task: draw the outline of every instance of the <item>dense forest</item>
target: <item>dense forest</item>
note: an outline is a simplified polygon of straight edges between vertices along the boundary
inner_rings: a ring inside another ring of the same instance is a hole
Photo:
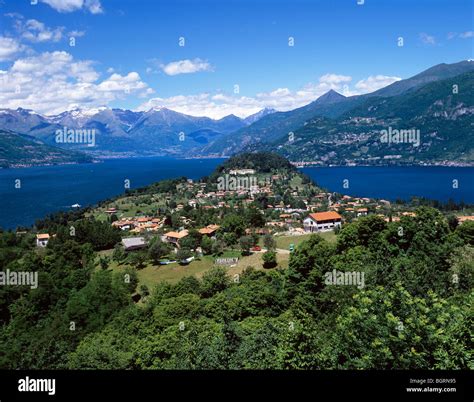
[[[0,286],[0,367],[11,369],[69,368],[86,369],[398,369],[416,368],[447,369],[474,368],[472,352],[474,257],[474,222],[451,225],[438,210],[422,206],[416,210],[416,216],[403,216],[399,222],[387,222],[376,216],[365,217],[344,226],[333,244],[314,234],[291,254],[289,269],[257,270],[250,267],[241,275],[228,276],[225,268],[211,268],[201,279],[186,277],[176,284],[160,283],[139,304],[131,300],[137,286],[136,269],[131,267],[123,273],[116,273],[97,264],[96,251],[118,242],[117,233],[106,224],[91,220],[80,223],[73,238],[67,236],[68,224],[56,222],[57,236],[42,250],[36,249],[32,233],[0,232],[0,269],[4,271],[38,271],[40,284],[35,290],[25,286]],[[366,286],[328,286],[325,282],[325,272],[364,272]]]

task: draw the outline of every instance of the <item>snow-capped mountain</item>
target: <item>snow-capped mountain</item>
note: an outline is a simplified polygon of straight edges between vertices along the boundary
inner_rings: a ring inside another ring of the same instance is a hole
[[[92,108],[77,108],[54,115],[41,115],[31,110],[23,109],[0,109],[0,128],[36,137],[47,144],[55,145],[55,134],[56,130],[83,129],[95,130],[98,146],[87,151],[174,154],[180,152],[197,148],[210,143],[223,135],[231,133],[248,125],[269,113],[271,109],[265,109],[246,119],[242,119],[232,114],[219,119],[192,116],[177,112],[164,107],[155,107],[147,111],[137,111],[103,107]],[[82,144],[66,143],[59,146],[71,148],[79,147],[83,148]]]
[[[263,117],[270,114],[277,112],[275,109],[271,108],[264,108],[258,112],[249,116],[244,119],[244,122],[248,125],[249,125],[259,120]]]

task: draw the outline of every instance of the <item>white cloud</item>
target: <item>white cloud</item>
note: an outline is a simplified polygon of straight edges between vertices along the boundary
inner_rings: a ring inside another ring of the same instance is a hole
[[[228,94],[220,92],[212,94],[208,93],[203,93],[195,95],[182,95],[165,98],[155,97],[148,100],[140,105],[136,110],[148,110],[154,107],[166,107],[173,110],[195,116],[208,116],[214,118],[220,118],[232,113],[241,117],[245,117],[266,107],[270,107],[282,111],[291,110],[305,105],[313,101],[331,89],[348,96],[371,92],[400,79],[399,77],[390,77],[382,75],[372,76],[358,82],[352,90],[348,87],[353,77],[343,75],[331,74],[325,74],[315,83],[309,83],[297,90],[293,91],[288,88],[278,88],[271,91],[258,93],[253,97]]]
[[[68,36],[71,37],[81,37],[85,35],[85,31],[82,31],[75,30],[68,32]]]
[[[50,6],[57,11],[65,13],[70,12],[76,11],[82,9],[86,10],[94,14],[99,14],[103,12],[103,9],[100,0],[39,0],[42,2]]]
[[[429,35],[426,33],[421,33],[420,32],[419,37],[422,42],[423,43],[429,45],[434,45],[436,44],[436,40],[434,36]]]
[[[64,27],[58,27],[53,29],[46,27],[44,23],[34,19],[29,19],[24,23],[20,20],[16,20],[16,26],[19,31],[22,38],[29,41],[37,43],[42,42],[57,42],[61,40],[64,29]]]
[[[355,84],[355,88],[362,93],[368,93],[373,92],[377,90],[393,83],[402,79],[400,77],[392,76],[377,75],[375,76],[370,76],[367,78],[359,81]]]
[[[474,31],[466,31],[464,32],[459,33],[455,32],[449,32],[447,36],[447,39],[450,40],[456,38],[466,39],[474,37]]]
[[[5,61],[10,60],[24,50],[24,46],[19,43],[16,39],[7,37],[0,36],[0,61]]]
[[[203,71],[213,71],[212,66],[206,61],[197,58],[193,60],[187,59],[173,62],[166,64],[161,65],[161,69],[168,75],[174,76],[180,74],[186,74],[198,72]]]
[[[77,107],[94,107],[106,104],[132,95],[139,96],[150,96],[152,90],[141,79],[138,73],[131,72],[124,76],[115,73],[100,81],[100,75],[93,67],[94,62],[86,60],[74,60],[72,55],[64,51],[55,51],[16,60],[8,71],[0,71],[0,104],[6,108],[15,108],[20,107],[32,109],[40,113],[51,114],[57,113]]]
[[[326,74],[319,78],[320,83],[333,84],[346,83],[351,81],[353,77],[348,76],[333,74]]]
[[[48,27],[43,23],[35,19],[29,19],[25,21],[24,17],[20,14],[16,13],[9,13],[4,15],[13,18],[14,22],[14,27],[18,34],[18,38],[35,43],[46,42],[58,42],[63,38],[65,29],[64,25],[53,28]],[[74,30],[66,33],[70,37],[81,37],[85,35],[85,31]]]
[[[450,40],[456,37],[457,35],[457,33],[455,32],[449,32],[447,35],[447,39]]]
[[[467,32],[460,33],[459,36],[460,38],[465,39],[474,37],[474,31],[465,31]]]

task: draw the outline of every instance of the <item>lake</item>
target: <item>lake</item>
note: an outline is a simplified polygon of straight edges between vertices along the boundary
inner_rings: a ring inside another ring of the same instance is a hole
[[[394,167],[314,167],[300,169],[320,185],[332,191],[354,196],[386,199],[392,201],[399,199],[409,200],[413,196],[423,197],[446,202],[451,198],[456,201],[463,201],[467,203],[474,203],[474,167],[451,167],[429,166],[403,167],[392,166]]]
[[[0,227],[7,229],[19,226],[29,226],[37,219],[59,210],[69,210],[70,206],[77,203],[83,206],[94,205],[99,201],[124,193],[124,180],[130,180],[131,189],[145,186],[163,179],[184,176],[194,179],[210,174],[224,159],[201,159],[179,160],[168,158],[132,158],[128,159],[112,159],[96,164],[63,165],[0,170]],[[390,200],[407,199],[414,195],[445,201],[451,198],[474,204],[474,168],[456,167],[325,167],[300,169],[312,178],[320,185],[330,190],[356,196],[381,198]],[[21,180],[21,188],[15,188],[16,179]],[[458,189],[453,188],[453,180],[458,180]],[[347,178],[349,187],[344,189],[343,184]]]
[[[108,159],[101,163],[61,165],[0,170],[0,227],[8,229],[21,225],[28,226],[34,223],[36,219],[41,218],[52,212],[60,210],[70,210],[70,206],[77,203],[82,206],[93,205],[102,200],[124,193],[125,189],[125,180],[129,180],[131,189],[145,186],[164,179],[185,176],[194,180],[209,174],[225,159],[197,159],[179,160],[161,157],[153,158]],[[15,189],[15,183],[17,179],[21,180],[21,189]]]

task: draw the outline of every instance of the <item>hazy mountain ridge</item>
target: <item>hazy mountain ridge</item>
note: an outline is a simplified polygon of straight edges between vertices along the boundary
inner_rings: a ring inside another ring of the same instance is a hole
[[[268,150],[275,149],[292,160],[307,161],[316,161],[321,164],[399,164],[438,163],[453,161],[470,164],[474,162],[474,149],[472,145],[474,138],[474,72],[469,72],[449,79],[431,82],[401,95],[390,97],[371,97],[338,118],[316,117],[310,120],[302,127],[295,131],[293,142],[283,137],[268,144],[256,144],[248,148],[251,150]],[[385,130],[396,134],[396,130],[414,130],[412,140],[408,142],[402,138],[384,142],[382,135]],[[454,93],[455,84],[459,92]]]
[[[284,142],[295,131],[304,127],[307,122],[317,117],[337,118],[355,108],[374,97],[391,97],[410,93],[430,83],[454,77],[474,70],[474,61],[462,61],[457,63],[436,65],[410,78],[395,82],[374,92],[362,95],[346,97],[331,90],[306,106],[285,112],[280,112],[264,117],[255,123],[236,132],[218,139],[215,143],[203,148],[202,152],[218,155],[229,155],[247,149],[258,149],[260,143],[272,143],[280,139]]]
[[[50,145],[79,149],[88,152],[99,153],[121,153],[141,155],[145,154],[174,155],[181,156],[188,151],[202,147],[220,136],[231,133],[257,120],[262,117],[274,112],[272,109],[264,109],[244,119],[231,114],[220,119],[212,119],[208,117],[197,117],[184,114],[165,108],[156,108],[142,112],[102,107],[94,109],[76,109],[51,116],[44,116],[27,109],[0,109],[0,128],[32,136]],[[87,147],[83,144],[56,144],[55,137],[56,130],[77,129],[95,130],[96,140],[96,147]]]
[[[92,158],[84,153],[71,151],[46,145],[34,138],[30,136],[14,133],[14,132],[0,129],[0,168],[53,164],[76,163],[93,162]]]

